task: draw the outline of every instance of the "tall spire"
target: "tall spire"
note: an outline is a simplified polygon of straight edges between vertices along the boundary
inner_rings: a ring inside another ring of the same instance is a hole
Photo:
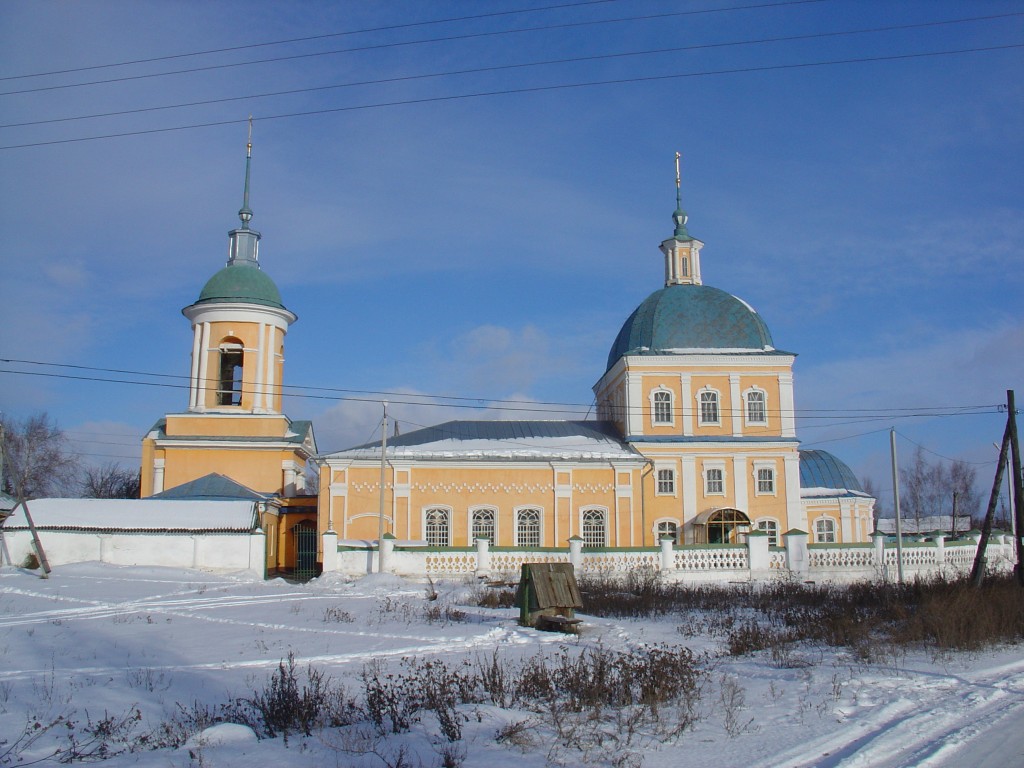
[[[674,236],[676,240],[684,241],[692,239],[688,233],[686,227],[688,219],[686,212],[682,209],[681,200],[681,188],[680,165],[681,153],[675,152],[675,166],[676,174],[675,178],[676,190],[676,209],[673,214],[673,219],[675,226]]]
[[[238,214],[241,224],[240,228],[233,230],[229,233],[229,253],[228,266],[243,264],[259,267],[258,256],[258,244],[261,234],[249,228],[249,223],[254,215],[249,205],[253,119],[250,114],[247,144],[245,177],[243,197],[243,205]]]

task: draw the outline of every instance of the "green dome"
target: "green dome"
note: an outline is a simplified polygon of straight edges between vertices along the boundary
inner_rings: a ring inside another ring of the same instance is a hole
[[[201,292],[196,304],[209,303],[248,303],[285,309],[279,291],[270,277],[257,266],[249,263],[238,261],[220,270],[208,280]]]
[[[695,350],[755,352],[774,351],[773,342],[768,328],[755,310],[741,300],[719,289],[705,285],[673,284],[653,293],[631,314],[622,327],[609,353],[607,366],[610,370],[622,356],[629,354],[679,354]]]

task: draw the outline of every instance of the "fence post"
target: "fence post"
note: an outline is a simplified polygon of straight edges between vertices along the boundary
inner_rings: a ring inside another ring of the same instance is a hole
[[[573,566],[574,570],[578,572],[582,567],[582,551],[583,541],[582,537],[574,536],[568,540],[569,546],[569,556],[570,562]]]
[[[945,555],[945,547],[944,543],[946,537],[944,533],[936,532],[933,536],[936,549],[935,557],[937,565],[942,565],[946,562]]]
[[[748,563],[751,581],[760,580],[767,576],[770,568],[769,555],[769,536],[765,531],[755,530],[747,533]]]
[[[477,559],[476,576],[480,578],[489,576],[490,568],[489,538],[476,538]]]
[[[387,573],[391,572],[391,567],[390,562],[394,547],[395,537],[389,533],[385,533],[378,543],[379,549],[379,573]]]
[[[665,535],[660,538],[660,563],[661,571],[668,572],[675,569],[674,543],[675,541],[674,537],[670,535]]]
[[[876,530],[872,535],[872,542],[874,546],[874,564],[879,568],[884,568],[886,564],[885,561],[885,534]]]
[[[783,535],[785,542],[787,568],[794,574],[804,576],[808,574],[809,565],[807,533],[798,529],[792,529]]]
[[[322,534],[322,569],[324,573],[338,570],[339,566],[338,545],[338,535],[334,530],[329,530]]]

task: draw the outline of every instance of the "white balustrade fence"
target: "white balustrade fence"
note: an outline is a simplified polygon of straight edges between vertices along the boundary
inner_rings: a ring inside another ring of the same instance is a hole
[[[767,536],[754,531],[743,544],[677,546],[671,539],[662,540],[658,548],[583,549],[582,540],[574,537],[567,548],[526,549],[516,548],[492,548],[487,540],[478,539],[476,548],[432,548],[424,546],[395,546],[391,540],[384,539],[384,571],[412,579],[474,577],[517,582],[522,564],[538,562],[571,562],[579,575],[616,575],[638,570],[657,572],[663,579],[674,582],[705,583],[749,582],[792,577],[801,581],[843,583],[878,579],[896,581],[899,563],[897,547],[878,535],[871,544],[809,544],[804,532],[794,531],[783,536],[785,547],[769,547]],[[950,541],[939,535],[928,541],[905,541],[902,548],[903,573],[906,581],[933,575],[954,576],[971,572],[980,537],[972,532],[968,540]],[[324,571],[339,571],[358,578],[379,568],[374,541],[361,546],[338,546],[336,534],[324,534]],[[1011,536],[997,533],[989,539],[985,565],[990,572],[1011,572],[1016,558]]]

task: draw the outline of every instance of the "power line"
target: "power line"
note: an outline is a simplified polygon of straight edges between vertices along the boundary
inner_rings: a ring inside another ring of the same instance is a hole
[[[940,51],[789,64],[759,66],[666,75],[660,75],[498,90],[453,95],[401,100],[364,105],[347,106],[265,116],[258,119],[265,121],[388,107],[403,106],[497,96],[535,93],[610,85],[628,84],[707,76],[801,69],[849,64],[904,60],[1023,48],[1024,43]],[[239,124],[248,122],[249,117],[169,127],[164,127],[83,137],[0,146],[0,150],[20,149],[171,132]]]
[[[417,40],[386,43],[349,48],[292,55],[175,70],[165,72],[134,75],[77,83],[64,84],[1,92],[0,96],[16,95],[133,81],[137,80],[241,67],[259,64],[271,63],[366,51],[387,49],[432,43],[447,42],[526,33],[640,21],[646,21],[709,13],[821,2],[825,0],[789,0],[791,2],[762,4],[719,9],[671,12],[645,15],[517,28],[484,32],[469,33]]]
[[[102,64],[84,66],[52,71],[0,77],[0,82],[5,81],[72,73],[186,58],[205,55],[325,39],[373,32],[388,31],[417,27],[527,13],[617,2],[621,0],[583,0],[579,2],[480,14],[373,27],[272,41],[219,48]],[[780,3],[786,5],[792,3]]]
[[[482,73],[642,56],[688,51],[847,36],[957,24],[1016,16],[1024,16],[1024,12],[910,24],[744,40],[699,44],[556,59],[408,75],[246,95],[225,97],[149,107],[14,123],[0,124],[1,129],[111,117],[233,102],[349,88]]]

